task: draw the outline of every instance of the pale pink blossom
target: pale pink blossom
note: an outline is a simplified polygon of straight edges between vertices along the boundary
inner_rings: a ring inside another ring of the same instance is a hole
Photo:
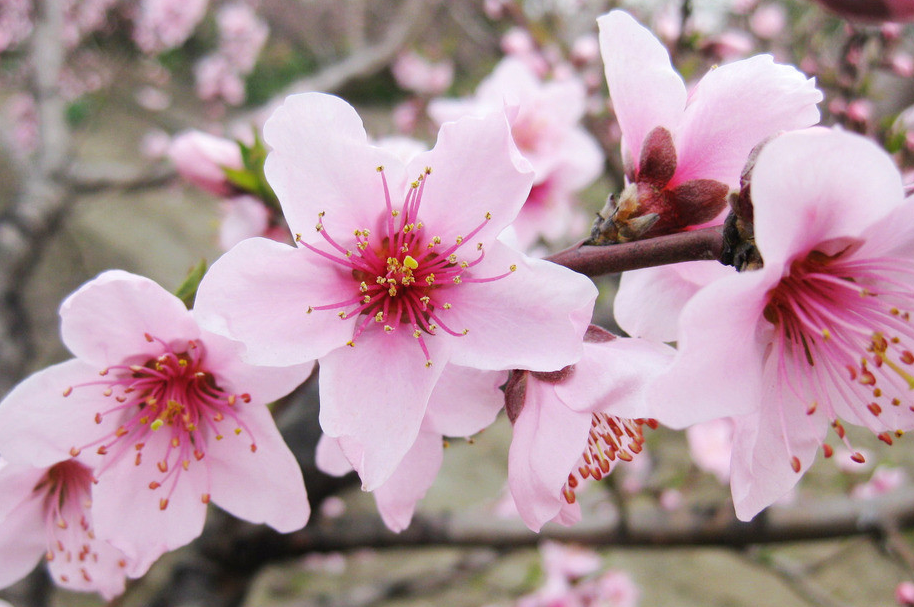
[[[147,54],[156,54],[182,45],[191,34],[206,12],[208,0],[140,0],[134,20],[133,38],[139,48]]]
[[[728,189],[738,187],[741,170],[754,146],[778,131],[810,126],[820,120],[816,104],[823,98],[812,81],[790,66],[775,64],[771,55],[762,55],[724,65],[707,73],[690,92],[672,67],[668,53],[657,39],[625,12],[616,10],[598,19],[606,76],[615,113],[622,130],[622,151],[628,184],[619,205],[624,206],[626,196],[636,199],[638,215],[659,214],[658,220],[642,237],[666,233],[714,220],[725,207]]]
[[[107,13],[119,0],[63,0],[64,14],[64,21],[62,31],[62,38],[66,46],[71,49],[76,48],[83,39],[90,34],[104,28],[107,22]]]
[[[422,95],[432,96],[444,93],[452,85],[454,74],[454,64],[450,61],[431,62],[414,51],[407,51],[400,54],[391,67],[392,74],[401,88]]]
[[[772,39],[778,36],[784,30],[787,25],[787,10],[782,4],[774,3],[767,3],[758,7],[749,19],[749,26],[753,33],[760,38],[765,39]]]
[[[519,513],[526,524],[536,532],[550,519],[565,525],[576,523],[581,517],[576,494],[590,479],[599,480],[611,471],[619,461],[630,461],[643,450],[642,424],[654,424],[640,413],[647,409],[642,401],[644,385],[670,361],[672,350],[665,346],[635,339],[614,338],[607,331],[591,326],[585,337],[583,358],[574,365],[552,373],[514,373],[506,388],[507,414],[515,426],[509,454],[509,485]]]
[[[352,461],[366,489],[376,489],[391,476],[418,436],[432,390],[448,363],[484,370],[530,369],[548,371],[577,361],[596,291],[589,279],[547,262],[527,258],[495,239],[519,212],[532,181],[531,169],[512,142],[504,114],[444,124],[435,149],[417,156],[405,166],[391,153],[370,144],[356,111],[337,97],[314,93],[290,96],[265,124],[264,138],[273,148],[264,168],[298,244],[295,248],[263,239],[244,240],[216,262],[201,283],[196,304],[203,326],[245,343],[247,361],[258,364],[287,365],[320,358],[321,427],[328,436],[345,439],[347,452],[363,449],[359,461]]]
[[[45,558],[53,581],[69,590],[98,592],[108,601],[124,591],[127,562],[124,554],[106,542],[95,537],[93,529],[93,516],[90,510],[93,475],[90,468],[75,459],[67,459],[47,466],[35,468],[30,466],[10,464],[0,459],[0,588],[8,586],[26,576],[41,558]]]
[[[547,578],[555,577],[565,580],[575,580],[596,572],[601,566],[601,560],[598,554],[590,549],[575,545],[564,544],[547,540],[540,544],[539,549],[544,572]]]
[[[504,404],[504,397],[499,388],[507,378],[505,372],[489,372],[449,365],[436,385],[429,399],[428,407],[416,440],[390,478],[373,491],[378,510],[386,526],[397,534],[409,526],[417,504],[424,496],[435,480],[443,460],[443,436],[467,437],[477,433],[490,425]],[[354,470],[351,460],[357,462],[363,455],[358,445],[347,445],[346,439],[336,439],[323,435],[317,446],[316,463],[319,469],[328,474],[341,476]]]
[[[239,105],[244,102],[246,95],[244,81],[241,74],[226,56],[218,53],[209,55],[198,61],[194,68],[196,84],[196,92],[199,98],[205,101],[216,101],[221,100],[230,105]]]
[[[898,584],[895,591],[895,598],[896,602],[899,606],[906,607],[914,605],[914,582],[905,581]]]
[[[33,28],[32,17],[32,2],[28,0],[0,0],[0,52],[13,49],[29,36]]]
[[[689,453],[694,463],[702,470],[713,474],[721,484],[729,484],[733,431],[733,424],[729,419],[720,418],[693,425],[686,429],[686,434],[689,446]]]
[[[850,448],[841,420],[868,428],[890,445],[896,432],[914,428],[911,394],[914,332],[908,316],[914,305],[911,287],[914,247],[914,200],[904,201],[901,179],[890,157],[869,140],[838,130],[814,129],[781,135],[760,151],[751,179],[755,240],[765,266],[715,281],[696,294],[683,309],[679,331],[679,351],[671,368],[657,381],[647,401],[655,406],[649,415],[677,427],[716,417],[734,417],[735,429],[730,483],[738,517],[747,520],[791,489],[822,447],[827,456],[834,450],[825,441],[828,427]]]
[[[201,330],[182,302],[150,280],[120,271],[109,271],[90,281],[65,300],[60,310],[62,340],[77,357],[38,372],[19,384],[0,404],[0,449],[9,461],[45,467],[84,452],[100,456],[92,500],[96,535],[123,550],[129,561],[127,575],[141,575],[160,554],[189,542],[201,533],[208,503],[212,501],[231,514],[253,522],[266,522],[283,533],[302,528],[310,512],[299,466],[277,431],[266,404],[288,393],[308,375],[313,363],[281,369],[249,366],[240,361],[238,344]]]
[[[253,69],[264,45],[269,35],[269,26],[248,4],[238,2],[221,6],[216,15],[219,39],[218,51],[221,56],[225,57],[237,72],[242,75],[249,74]]]
[[[168,154],[179,174],[193,185],[218,196],[226,196],[234,190],[226,176],[224,168],[239,170],[243,168],[243,163],[240,148],[237,142],[195,130],[183,132],[175,136],[168,151]]]
[[[910,481],[909,475],[904,468],[881,465],[875,469],[869,481],[855,486],[851,491],[851,497],[858,499],[873,499],[890,493],[896,490]]]
[[[603,155],[596,141],[580,124],[586,110],[586,89],[579,79],[543,81],[521,61],[506,57],[479,86],[474,97],[460,100],[440,99],[431,102],[428,113],[440,124],[467,115],[481,116],[508,106],[512,135],[522,155],[532,163],[535,174],[534,187],[514,226],[522,248],[530,247],[540,236],[553,241],[567,234],[569,230],[585,222],[583,213],[576,208],[575,193],[586,187],[598,177],[602,169]]]
[[[701,48],[705,53],[719,61],[728,62],[745,57],[755,49],[755,42],[751,35],[744,31],[735,29],[729,29],[708,37],[703,42]]]

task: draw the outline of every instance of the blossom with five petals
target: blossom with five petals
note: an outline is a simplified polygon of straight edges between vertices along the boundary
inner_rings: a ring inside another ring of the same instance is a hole
[[[60,309],[62,339],[76,358],[39,371],[18,385],[0,404],[0,449],[9,461],[44,468],[78,455],[100,456],[91,500],[96,534],[123,551],[128,559],[127,575],[141,575],[157,557],[192,540],[202,531],[207,505],[211,501],[235,516],[254,522],[264,522],[285,533],[303,527],[310,513],[300,468],[278,432],[266,404],[290,392],[309,375],[313,363],[279,369],[251,366],[240,361],[238,344],[201,330],[184,304],[153,281],[121,271],[107,271],[84,285],[65,300]]]
[[[387,481],[417,438],[431,392],[448,363],[484,370],[530,369],[547,372],[571,364],[581,356],[581,342],[597,291],[587,278],[549,262],[527,258],[498,241],[496,236],[514,220],[528,194],[532,177],[529,163],[518,154],[503,113],[444,124],[435,149],[412,158],[406,166],[390,153],[370,144],[355,109],[337,97],[314,93],[289,97],[265,124],[265,141],[273,147],[264,167],[299,246],[291,247],[262,239],[247,239],[220,258],[202,280],[195,307],[206,328],[244,343],[248,362],[285,366],[313,358],[320,359],[320,422],[325,434],[359,445],[360,458],[352,462],[368,491]]]
[[[789,491],[811,464],[819,447],[828,457],[833,450],[825,441],[828,426],[846,443],[843,421],[868,428],[890,445],[897,432],[914,429],[914,345],[912,278],[914,274],[914,199],[904,200],[901,178],[890,157],[869,140],[839,130],[811,129],[782,135],[761,150],[751,178],[755,239],[764,267],[718,280],[700,290],[684,307],[679,330],[679,350],[671,368],[658,379],[649,395],[652,416],[669,425],[682,426],[715,417],[734,417],[731,487],[737,515],[745,521]]]

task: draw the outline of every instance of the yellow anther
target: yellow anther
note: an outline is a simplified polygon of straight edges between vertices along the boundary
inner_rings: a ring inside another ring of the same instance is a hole
[[[388,332],[392,332],[394,330],[392,326],[388,325],[385,325],[384,327],[384,331],[390,333]]]
[[[460,275],[456,275],[458,276],[454,276],[453,281],[454,285],[459,284],[462,282],[462,279]]]
[[[389,295],[392,297],[397,295],[397,290],[395,286],[391,286],[388,290]]]
[[[155,419],[150,426],[151,430],[156,431],[160,429],[164,426],[164,421],[161,419]]]
[[[242,433],[242,429],[239,427],[240,428],[235,428],[234,432],[236,435],[240,435]]]
[[[487,220],[491,220],[492,216],[490,212],[487,212],[485,215],[485,219]]]
[[[348,258],[352,256],[353,254],[354,253],[350,250],[347,250],[345,254],[346,257]]]
[[[377,172],[382,172],[384,171],[384,167],[383,166],[380,166],[376,167],[376,169]]]
[[[321,232],[323,230],[323,226],[322,223],[319,223],[315,225],[315,228],[317,232]]]
[[[396,217],[401,213],[397,210],[395,209],[391,211],[391,215],[394,217]]]
[[[419,264],[417,260],[415,260],[412,256],[408,255],[403,259],[403,266],[410,269],[410,270],[414,270],[418,268]]]
[[[346,342],[346,345],[350,347],[354,347],[354,345],[355,345],[353,340],[349,340],[351,341]]]
[[[458,235],[455,240],[457,244],[461,244],[463,241],[464,237],[459,235]]]
[[[477,250],[480,251],[483,249],[484,245],[482,242],[478,242],[480,243],[477,243]]]
[[[371,299],[371,296],[365,295],[362,300],[364,304],[370,303]]]
[[[419,181],[412,181],[410,185],[411,188],[415,189],[419,187]]]
[[[459,265],[463,268],[467,268],[469,265],[470,264],[466,261],[461,261]]]
[[[360,283],[360,287],[359,288],[362,293],[363,293],[367,292],[368,288],[367,284],[364,281]]]
[[[428,175],[432,173],[432,168],[430,167],[425,167],[424,171],[425,175]]]
[[[469,331],[469,329],[464,329],[462,333],[463,335],[467,335]]]
[[[413,337],[415,338],[419,338],[421,337],[421,333],[418,329],[413,332]]]
[[[302,237],[301,233],[296,233],[295,236],[294,240],[297,242],[301,242],[302,238]]]
[[[424,296],[420,298],[420,302],[421,302],[426,305],[430,302],[430,297],[428,296]]]
[[[509,269],[511,272],[515,272],[517,270],[517,266],[514,264],[512,264],[509,268]]]
[[[447,309],[451,309],[452,305],[449,303],[444,303],[442,307],[447,310]]]
[[[457,262],[457,258],[456,254],[450,254],[447,259],[449,263],[453,264]]]
[[[383,312],[378,311],[373,319],[377,322],[383,322],[384,317]]]
[[[338,315],[341,319],[345,319],[346,317],[346,312],[342,311],[338,313]]]
[[[431,273],[425,277],[425,279],[428,285],[432,285],[434,283],[435,279],[435,274]]]
[[[432,361],[428,360],[425,364],[426,368],[430,368],[433,364]]]

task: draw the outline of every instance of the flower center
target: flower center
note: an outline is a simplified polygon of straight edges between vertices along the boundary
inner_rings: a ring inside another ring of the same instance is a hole
[[[776,332],[767,364],[777,364],[778,389],[785,390],[806,406],[808,416],[823,410],[841,440],[850,446],[836,411],[845,402],[886,444],[892,444],[892,435],[901,436],[902,432],[881,414],[887,409],[897,409],[897,413],[908,416],[912,410],[910,393],[914,388],[914,355],[911,350],[914,337],[909,310],[914,309],[914,295],[910,286],[914,271],[906,266],[907,261],[890,258],[854,259],[849,247],[832,256],[816,250],[791,264],[790,271],[770,293],[763,316],[774,325]],[[791,455],[791,465],[797,472],[800,468],[799,459]],[[833,452],[829,445],[822,445],[826,458]],[[904,401],[908,411],[898,410]],[[787,429],[782,414],[782,424],[786,436]]]
[[[469,330],[452,328],[443,318],[452,307],[448,296],[456,286],[466,283],[481,283],[502,279],[517,269],[513,264],[506,273],[492,277],[475,277],[473,270],[485,258],[482,241],[471,248],[473,258],[466,257],[467,245],[491,220],[491,213],[486,213],[482,222],[467,234],[456,236],[452,244],[445,243],[440,236],[431,234],[420,219],[420,208],[425,185],[432,171],[429,167],[410,185],[401,208],[394,209],[383,167],[377,167],[384,189],[386,211],[379,222],[380,237],[373,236],[370,228],[360,228],[353,231],[354,240],[345,247],[328,234],[323,223],[324,212],[319,213],[315,228],[330,247],[319,248],[304,241],[299,233],[296,242],[316,254],[349,270],[353,279],[353,291],[350,297],[338,302],[308,307],[307,312],[335,310],[341,320],[364,316],[347,345],[354,346],[357,338],[372,325],[387,333],[406,327],[417,340],[426,358],[426,367],[432,364],[425,338],[442,332],[454,336],[466,335]]]
[[[618,461],[630,461],[643,450],[644,438],[642,428],[645,424],[652,429],[656,429],[658,425],[657,421],[652,419],[625,419],[598,412],[592,415],[592,425],[586,446],[575,468],[569,475],[563,490],[563,496],[570,505],[576,501],[575,491],[589,479],[598,481],[609,474]]]
[[[70,450],[74,458],[82,449],[98,445],[97,453],[109,457],[106,466],[122,458],[131,457],[137,467],[141,465],[144,455],[155,458],[156,465],[149,486],[153,491],[167,484],[166,496],[160,497],[160,509],[165,510],[182,472],[205,457],[207,441],[212,438],[222,440],[226,432],[236,435],[247,434],[252,453],[258,448],[250,431],[238,417],[235,410],[239,400],[250,403],[250,395],[229,393],[220,387],[205,365],[205,352],[202,344],[194,340],[189,341],[186,350],[178,352],[164,341],[146,334],[147,341],[160,343],[165,353],[140,365],[115,365],[99,372],[103,379],[76,386],[81,389],[92,386],[103,387],[102,395],[115,401],[110,408],[96,413],[95,421],[100,424],[107,416],[117,416],[120,424],[115,431],[90,444]],[[203,493],[200,500],[208,504],[209,494]],[[64,390],[64,396],[69,396],[74,387]],[[150,454],[147,444],[154,445]]]

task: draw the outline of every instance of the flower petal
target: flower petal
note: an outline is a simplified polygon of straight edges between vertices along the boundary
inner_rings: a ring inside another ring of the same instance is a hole
[[[23,578],[34,569],[39,560],[47,550],[47,544],[45,523],[42,511],[42,503],[40,499],[25,500],[0,521],[0,544],[3,548],[0,552],[0,588],[8,586]]]
[[[614,111],[622,131],[623,143],[630,157],[625,163],[637,169],[635,164],[640,157],[642,141],[653,128],[661,126],[674,133],[678,130],[686,103],[686,88],[680,76],[672,67],[668,53],[661,43],[645,28],[639,24],[628,14],[618,9],[598,19],[600,47],[605,67],[605,72]]]
[[[380,330],[367,330],[356,340],[353,348],[339,348],[320,360],[320,424],[325,433],[332,437],[345,437],[363,450],[358,461],[350,461],[359,473],[365,490],[374,490],[388,479],[415,441],[433,389],[448,361],[447,340],[432,337],[425,340],[433,365],[426,367],[427,360],[417,340],[403,324],[390,334]]]
[[[775,64],[771,55],[761,55],[715,68],[704,76],[690,94],[681,129],[676,138],[679,160],[676,172],[670,183],[673,187],[693,179],[714,179],[735,188],[739,186],[740,174],[752,148],[767,137],[780,131],[809,127],[819,122],[819,112],[816,105],[824,97],[815,87],[814,79],[808,79],[792,66]]]
[[[759,154],[752,177],[752,195],[754,206],[754,226],[757,245],[766,265],[787,263],[796,256],[809,252],[822,242],[844,237],[859,237],[866,228],[902,204],[904,198],[900,175],[891,158],[873,142],[861,136],[838,130],[815,129],[784,134],[767,144]]]
[[[251,363],[273,366],[286,366],[300,364],[324,355],[332,349],[342,347],[352,336],[355,319],[339,320],[333,310],[307,313],[308,306],[326,305],[349,299],[357,289],[350,273],[337,269],[333,263],[303,249],[297,249],[267,239],[257,238],[242,242],[215,262],[201,282],[196,299],[195,315],[202,328],[242,342],[246,345],[245,359]]]
[[[482,371],[450,364],[445,369],[431,394],[424,424],[432,431],[442,435],[463,437],[473,435],[493,423],[498,413],[504,405],[504,394],[499,388],[508,379],[505,372]]]
[[[317,445],[315,457],[315,464],[320,471],[332,476],[341,477],[353,471],[354,470],[339,444],[339,440],[322,433]]]
[[[97,366],[96,372],[129,359],[157,356],[162,353],[162,347],[158,342],[146,340],[148,335],[168,343],[195,339],[200,333],[191,315],[180,300],[150,279],[118,270],[104,272],[78,289],[65,300],[60,308],[62,341],[76,357]]]
[[[266,406],[248,404],[241,407],[238,412],[239,418],[247,427],[256,444],[256,451],[252,451],[248,435],[228,435],[222,440],[208,441],[206,455],[210,477],[210,494],[213,502],[234,516],[255,523],[266,523],[283,534],[301,529],[308,521],[310,510],[300,467],[279,432]]]
[[[422,499],[434,481],[443,462],[443,447],[441,435],[436,432],[420,431],[414,443],[390,478],[374,491],[374,495],[378,509],[386,526],[397,534],[409,526],[418,501]]]
[[[566,268],[541,260],[525,257],[498,241],[487,248],[485,261],[475,268],[474,276],[485,277],[503,274],[513,265],[517,269],[504,278],[482,283],[463,282],[448,293],[453,307],[442,314],[442,320],[458,332],[468,328],[467,335],[450,340],[455,343],[452,361],[456,364],[483,369],[529,369],[539,371],[555,371],[580,359],[584,331],[589,323],[597,290],[589,279]]]

